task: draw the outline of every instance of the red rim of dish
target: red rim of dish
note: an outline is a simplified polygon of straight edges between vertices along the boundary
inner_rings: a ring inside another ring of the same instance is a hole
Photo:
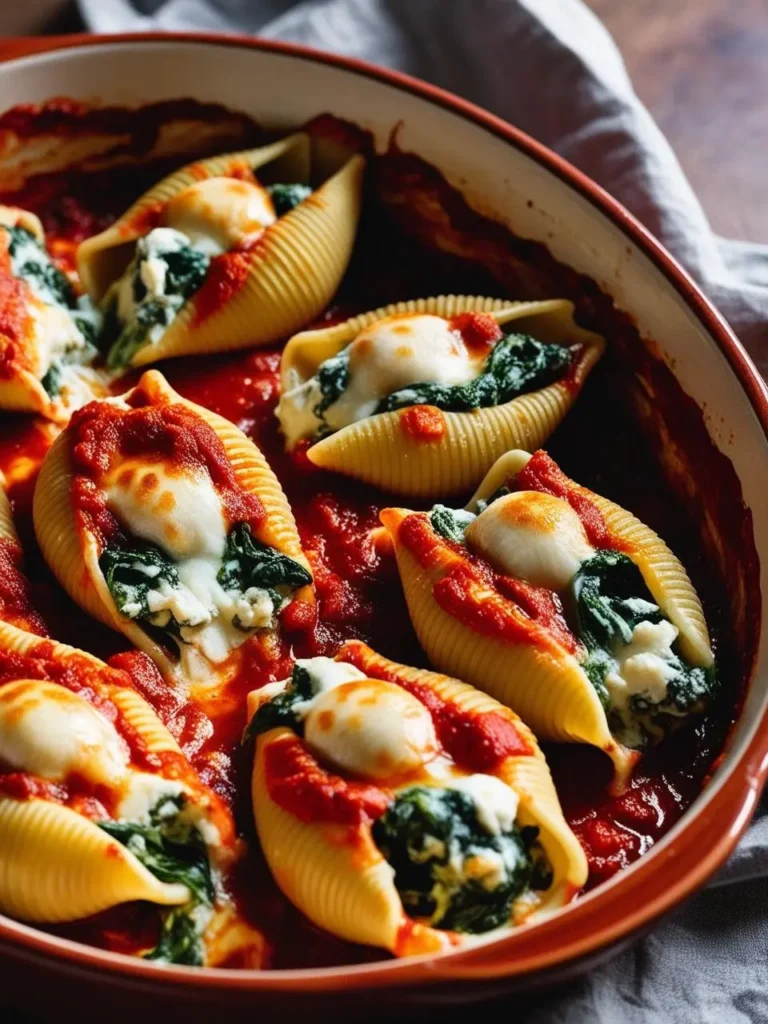
[[[52,956],[73,966],[122,974],[168,989],[178,986],[280,993],[292,989],[303,993],[477,982],[565,971],[580,960],[593,959],[607,946],[627,942],[687,898],[721,867],[748,825],[768,773],[768,710],[742,755],[703,812],[681,821],[655,849],[581,900],[530,929],[522,929],[490,944],[434,957],[376,962],[362,965],[277,971],[243,971],[158,965],[53,936],[0,916],[0,942],[19,956],[22,946],[30,957]],[[96,36],[87,34],[33,39],[7,39],[0,43],[0,63],[63,49],[111,44],[186,43],[259,50],[332,66],[414,94],[477,125],[516,148],[578,192],[627,236],[666,277],[724,353],[768,437],[768,388],[726,321],[672,256],[618,201],[571,164],[515,127],[466,100],[403,73],[295,44],[230,34],[152,32]]]

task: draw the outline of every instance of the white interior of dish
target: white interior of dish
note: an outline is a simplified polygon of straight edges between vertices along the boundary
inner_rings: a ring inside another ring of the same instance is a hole
[[[733,463],[741,481],[745,502],[752,511],[763,593],[768,594],[768,440],[737,377],[717,343],[662,271],[613,220],[549,169],[483,127],[421,97],[364,75],[305,58],[214,43],[168,41],[144,42],[140,48],[127,43],[71,48],[0,65],[0,92],[3,108],[61,96],[103,103],[134,104],[185,97],[226,104],[270,126],[292,128],[319,113],[331,112],[371,130],[382,149],[396,125],[398,145],[437,166],[451,183],[460,188],[478,210],[506,223],[519,235],[545,243],[556,258],[595,279],[637,323],[643,335],[656,341],[684,390],[702,407],[711,437]],[[713,797],[748,744],[768,703],[768,653],[762,628],[757,666],[731,747],[713,781],[694,806],[701,809]],[[685,823],[685,817],[654,850],[664,847]]]

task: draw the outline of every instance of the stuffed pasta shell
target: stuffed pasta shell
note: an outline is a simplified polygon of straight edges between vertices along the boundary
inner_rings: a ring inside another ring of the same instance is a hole
[[[32,606],[29,583],[23,570],[23,553],[14,523],[11,505],[6,492],[3,474],[0,472],[0,622],[6,622],[23,630],[46,636],[47,630],[42,618]]]
[[[616,769],[615,787],[620,789],[639,754],[687,716],[703,711],[716,686],[714,660],[701,603],[682,565],[661,539],[629,512],[568,479],[545,452],[512,451],[497,462],[465,511],[436,506],[430,513],[413,513],[400,509],[386,509],[381,516],[392,536],[408,608],[421,644],[435,665],[472,682],[521,714],[540,739],[587,742],[602,748],[613,758]]]
[[[224,892],[220,880],[241,854],[230,812],[217,795],[203,784],[150,706],[134,689],[129,674],[108,667],[90,655],[2,624],[0,628],[0,911],[29,922],[58,923],[78,920],[127,902],[144,901],[158,906],[157,943],[141,953],[150,959],[189,964],[212,964],[235,943],[254,966],[260,966],[263,950],[262,936],[240,920]]]
[[[124,396],[90,404],[78,412],[51,448],[41,470],[34,497],[33,516],[40,549],[62,586],[87,612],[121,633],[152,658],[167,680],[206,688],[238,673],[247,645],[283,624],[295,629],[315,621],[312,581],[287,500],[261,452],[233,423],[181,398],[157,371],[150,371]]]
[[[219,156],[191,164],[168,176],[138,200],[112,227],[82,243],[78,250],[78,270],[88,292],[107,311],[103,342],[109,366],[115,369],[142,365],[169,357],[234,349],[269,343],[293,333],[323,311],[340,282],[351,253],[359,217],[364,158],[356,154],[324,180],[316,180],[309,136],[299,133],[268,146]]]
[[[95,342],[101,319],[87,297],[77,298],[67,276],[56,267],[48,253],[41,223],[34,214],[14,207],[0,206],[0,386],[0,409],[37,413],[55,422],[65,422],[72,410],[107,391],[107,376],[92,366],[99,355]]]
[[[308,444],[307,456],[316,466],[348,475],[398,494],[425,497],[450,496],[475,488],[495,460],[512,446],[537,447],[548,438],[575,400],[586,377],[603,352],[604,339],[576,325],[569,301],[513,302],[487,298],[450,295],[396,303],[331,327],[303,332],[288,341],[281,364],[282,394],[276,411],[288,448]]]
[[[510,711],[486,695],[452,678],[390,662],[359,641],[347,641],[335,659],[319,657],[298,661],[290,679],[267,685],[249,696],[250,735],[256,737],[252,795],[256,826],[266,859],[282,891],[313,922],[341,938],[384,948],[399,956],[423,953],[498,934],[568,902],[586,881],[585,854],[563,818],[547,765],[529,729]]]

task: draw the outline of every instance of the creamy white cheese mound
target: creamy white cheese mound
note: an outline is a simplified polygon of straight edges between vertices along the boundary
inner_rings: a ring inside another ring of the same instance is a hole
[[[344,352],[332,359],[348,359],[349,380],[340,395],[319,416],[316,410],[324,397],[318,375],[289,388],[281,397],[276,413],[289,446],[294,446],[301,438],[313,437],[321,430],[332,432],[373,415],[382,399],[395,392],[415,384],[434,383],[449,386],[467,383],[481,374],[487,353],[473,355],[467,348],[459,331],[451,328],[448,320],[438,316],[420,314],[385,317],[361,331]]]
[[[478,821],[488,834],[497,836],[512,829],[518,812],[519,800],[517,794],[499,778],[480,773],[453,780],[450,788],[463,791],[473,800]]]
[[[277,217],[271,197],[261,184],[224,177],[213,177],[192,184],[171,198],[166,205],[163,215],[163,223],[184,233],[194,247],[209,255],[216,255],[226,250],[247,244],[262,234],[265,229],[276,221]]]
[[[594,553],[578,514],[562,499],[537,491],[519,491],[497,498],[475,518],[466,529],[465,537],[468,548],[489,561],[498,571],[534,585],[560,592],[566,588],[584,561]]]
[[[6,692],[6,700],[0,702],[0,760],[17,770],[31,773],[53,782],[61,782],[74,773],[95,783],[110,783],[126,774],[129,762],[128,748],[111,723],[84,698],[56,684],[41,682],[25,689],[23,697],[8,698],[9,693],[19,693],[19,686]]]

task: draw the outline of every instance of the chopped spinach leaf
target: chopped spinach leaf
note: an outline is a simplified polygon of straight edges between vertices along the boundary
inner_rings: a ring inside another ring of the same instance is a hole
[[[454,509],[438,504],[433,507],[429,514],[430,522],[435,532],[455,543],[464,544],[464,538],[465,530],[476,517],[472,514],[462,509]]]
[[[282,586],[294,589],[310,584],[312,580],[311,574],[297,561],[260,542],[253,537],[250,525],[239,522],[229,533],[220,571],[217,579],[224,589],[244,592],[252,587],[269,590]]]
[[[132,619],[151,619],[152,615],[148,605],[147,594],[152,590],[156,590],[163,579],[172,589],[180,585],[176,563],[158,547],[148,542],[136,541],[134,547],[123,548],[112,545],[107,546],[100,556],[99,565],[120,614]]]
[[[296,663],[291,678],[285,689],[260,706],[252,718],[247,730],[247,738],[252,738],[278,727],[288,727],[301,734],[303,728],[297,717],[295,709],[297,704],[311,699],[314,693],[310,676],[306,669]]]
[[[296,207],[312,193],[312,187],[299,183],[277,183],[267,186],[267,191],[271,197],[277,216],[281,217]]]
[[[468,933],[483,933],[508,922],[514,899],[531,886],[533,877],[533,857],[530,849],[537,836],[537,829],[514,829],[500,835],[490,835],[479,824],[475,804],[468,794],[459,790],[415,786],[399,793],[385,814],[373,824],[373,839],[395,871],[395,883],[407,914],[416,917],[428,917],[432,926]],[[545,867],[536,871],[537,882],[547,882],[547,872]]]
[[[349,367],[349,347],[322,363],[317,372],[316,379],[322,398],[313,408],[314,415],[322,422],[317,436],[321,437],[331,432],[324,420],[324,414],[328,408],[336,402],[349,385],[350,374]]]
[[[193,824],[182,820],[178,813],[184,806],[184,797],[162,798],[150,814],[150,825],[109,821],[100,822],[99,827],[123,845],[156,877],[165,883],[186,885],[191,895],[190,902],[166,912],[159,945],[145,957],[166,962],[200,965],[204,962],[201,929],[204,916],[199,909],[212,906],[214,898],[214,889],[209,860],[203,840]],[[177,813],[168,813],[170,804],[174,805]]]
[[[567,347],[539,342],[531,336],[522,334],[507,334],[496,344],[487,359],[481,374],[467,383],[449,386],[433,383],[416,383],[391,394],[381,401],[376,411],[380,413],[420,404],[432,405],[445,411],[464,411],[503,404],[524,393],[541,388],[562,376],[572,360],[572,353]]]
[[[583,666],[605,709],[613,717],[611,723],[615,732],[627,732],[627,726],[612,709],[610,696],[605,681],[607,675],[617,669],[616,654],[622,647],[631,644],[635,627],[642,622],[657,624],[665,620],[665,616],[654,600],[637,565],[627,555],[602,548],[583,563],[570,584],[570,603],[575,615],[578,635],[587,650],[587,658]],[[660,716],[678,717],[694,709],[713,694],[716,682],[714,669],[688,666],[676,652],[667,663],[669,672],[665,699],[658,703],[653,703],[639,693],[630,697],[630,708],[647,733],[650,721]]]
[[[123,321],[118,316],[115,292],[111,292],[106,311],[106,319],[102,349],[108,345],[107,364],[109,368],[116,369],[129,365],[138,351],[149,343],[158,341],[166,329],[173,321],[189,297],[199,289],[205,279],[210,263],[210,256],[188,244],[188,238],[181,233],[166,229],[156,229],[137,241],[135,256],[126,273],[131,275],[130,282],[134,305],[133,314],[129,320]],[[160,261],[164,266],[164,275],[157,294],[150,294],[142,276],[142,265],[149,260]]]
[[[63,376],[61,364],[57,362],[52,362],[48,370],[41,380],[41,385],[51,399],[55,398],[59,393],[61,389],[62,377]]]
[[[54,265],[47,251],[32,233],[21,227],[4,227],[10,236],[8,248],[14,276],[25,279],[45,304],[72,308],[76,305],[72,287],[65,274]]]
[[[171,909],[164,914],[161,935],[156,947],[144,955],[144,959],[165,963],[192,966],[203,966],[205,958],[205,951],[201,933],[200,923],[198,919],[199,906],[193,903]]]

